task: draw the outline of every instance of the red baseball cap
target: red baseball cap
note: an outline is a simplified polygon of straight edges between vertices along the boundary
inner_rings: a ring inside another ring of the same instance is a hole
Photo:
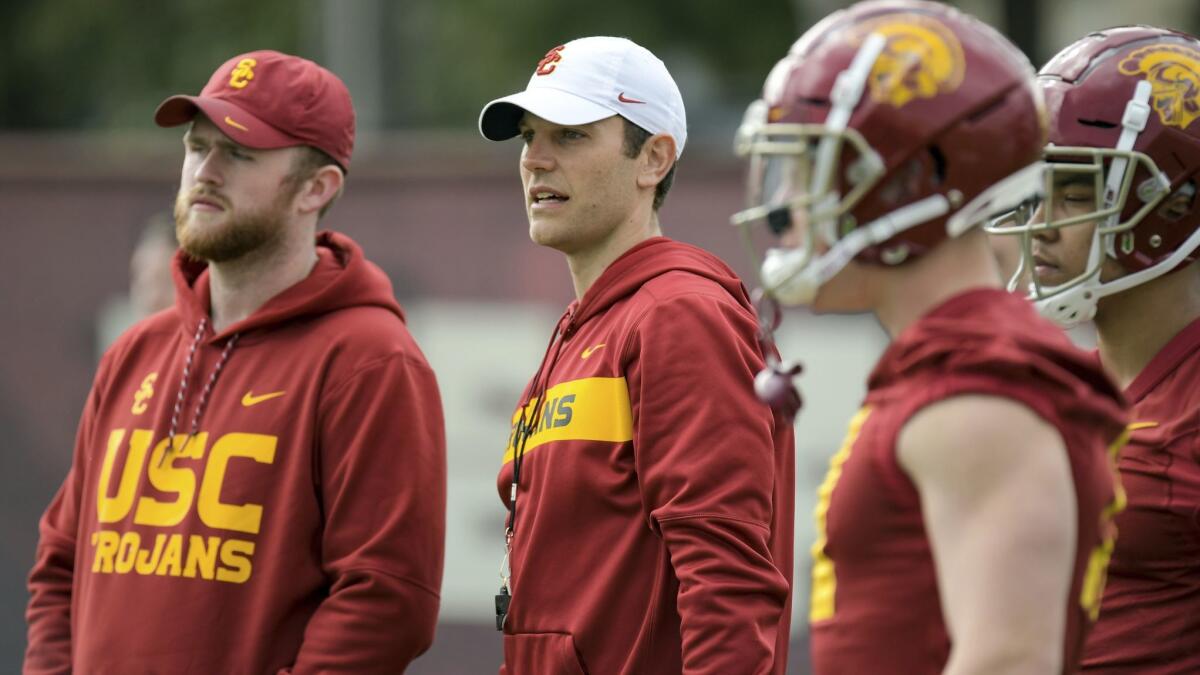
[[[260,50],[233,57],[217,69],[198,96],[178,95],[169,97],[158,106],[154,118],[159,127],[173,127],[189,122],[201,111],[232,140],[250,148],[269,149],[308,145],[325,151],[347,171],[353,150],[355,130],[355,114],[349,92],[342,80],[328,70],[307,59],[270,50]]]

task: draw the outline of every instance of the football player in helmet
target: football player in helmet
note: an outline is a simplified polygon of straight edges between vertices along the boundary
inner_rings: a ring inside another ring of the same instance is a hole
[[[738,152],[749,157],[749,207],[732,218],[750,236],[767,231],[776,238],[760,267],[766,293],[784,304],[812,306],[818,312],[873,312],[894,340],[870,375],[866,396],[819,492],[810,615],[814,670],[824,675],[879,673],[1058,673],[1074,669],[1089,616],[1096,611],[1111,532],[1103,516],[1116,497],[1107,447],[1125,428],[1121,395],[1095,363],[1021,297],[1006,292],[980,223],[1027,198],[1043,181],[1038,159],[1044,142],[1044,109],[1029,62],[1007,39],[983,23],[944,4],[914,0],[864,2],[829,16],[800,38],[768,76],[762,99],[751,105],[737,139]]]
[[[1114,519],[1120,532],[1112,557],[1100,618],[1085,648],[1084,669],[1098,672],[1175,673],[1200,672],[1200,458],[1196,451],[1200,412],[1200,278],[1200,211],[1196,195],[1200,173],[1200,40],[1187,34],[1144,26],[1128,26],[1090,34],[1063,50],[1042,69],[1038,78],[1050,111],[1047,192],[1041,206],[1026,223],[992,226],[992,232],[1020,234],[1032,300],[1044,314],[1066,325],[1095,318],[1100,360],[1117,381],[1133,408],[1131,439],[1118,460],[1128,506]]]

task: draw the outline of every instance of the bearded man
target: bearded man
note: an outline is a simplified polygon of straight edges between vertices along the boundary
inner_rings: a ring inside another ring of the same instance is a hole
[[[175,216],[181,252],[174,258],[175,306],[139,322],[116,341],[100,363],[78,430],[71,471],[42,519],[36,562],[29,581],[27,673],[399,673],[432,642],[443,564],[446,465],[443,418],[434,374],[409,333],[387,277],[343,234],[316,231],[317,222],[341,192],[353,149],[355,118],[349,92],[339,78],[311,61],[267,50],[235,56],[219,68],[198,96],[170,96],[154,116],[160,126],[188,125]]]

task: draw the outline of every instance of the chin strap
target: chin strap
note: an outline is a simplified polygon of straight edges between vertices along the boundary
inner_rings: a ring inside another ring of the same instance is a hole
[[[927,197],[890,212],[852,231],[832,245],[830,249],[802,266],[796,266],[800,258],[807,254],[808,249],[768,249],[762,268],[763,283],[782,301],[789,304],[808,304],[812,302],[818,289],[830,280],[854,258],[869,247],[880,244],[905,231],[946,214],[950,209],[950,203],[945,196],[939,194]]]
[[[1152,86],[1148,81],[1144,80],[1137,83],[1133,96],[1127,103],[1122,120],[1122,131],[1115,148],[1120,151],[1128,152],[1132,150],[1139,135],[1145,128],[1152,110],[1148,103],[1152,92]],[[1106,211],[1115,206],[1129,166],[1129,159],[1124,156],[1118,156],[1113,159],[1106,182],[1103,198],[1103,206]],[[1115,226],[1119,221],[1121,213],[1117,212],[1107,217],[1104,226],[1109,227]],[[1116,254],[1114,243],[1116,237],[1108,239],[1105,246],[1108,255],[1115,258]]]
[[[1041,314],[1068,328],[1094,318],[1098,301],[1104,297],[1114,295],[1164,275],[1178,266],[1200,246],[1200,228],[1198,228],[1168,257],[1150,267],[1105,283],[1098,283],[1099,270],[1086,282],[1070,289],[1062,294],[1037,300],[1035,304]]]
[[[842,148],[841,135],[846,129],[854,110],[860,102],[872,69],[887,43],[887,38],[879,32],[872,32],[864,41],[847,69],[838,74],[831,92],[831,109],[824,124],[826,132],[818,144],[809,193],[819,200],[814,203],[813,213],[830,214],[835,212],[841,196],[834,189],[834,167]],[[832,244],[836,237],[836,218],[826,217],[814,225],[826,242]]]

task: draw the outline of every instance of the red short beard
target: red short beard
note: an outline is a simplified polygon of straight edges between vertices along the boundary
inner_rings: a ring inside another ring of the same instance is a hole
[[[223,196],[201,188],[194,188],[189,192],[179,191],[174,208],[177,238],[181,249],[194,258],[217,263],[233,261],[278,243],[286,231],[286,211],[299,186],[290,181],[284,181],[271,204],[249,212],[235,210]],[[227,208],[225,220],[202,225],[191,222],[189,202],[200,194],[217,200]]]

